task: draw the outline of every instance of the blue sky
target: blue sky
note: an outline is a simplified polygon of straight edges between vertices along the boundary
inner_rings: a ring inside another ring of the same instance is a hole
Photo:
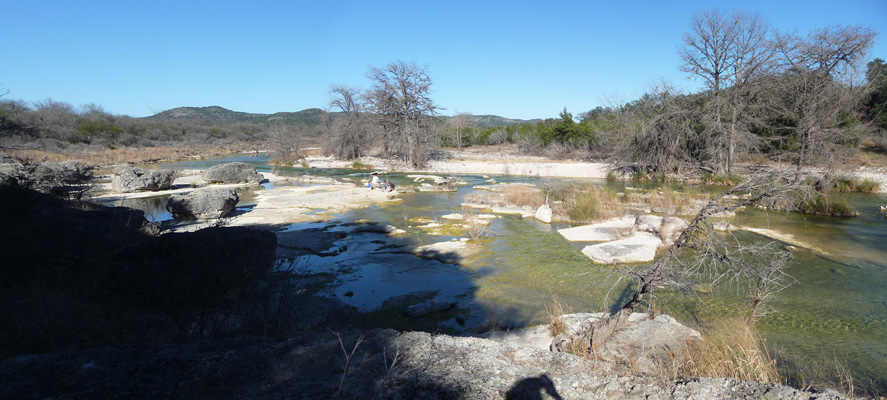
[[[268,113],[328,106],[330,85],[339,84],[367,88],[366,69],[400,59],[427,66],[433,81],[432,98],[449,113],[468,112],[524,119],[554,117],[565,107],[575,114],[603,104],[608,95],[630,100],[640,96],[653,81],[664,78],[689,91],[700,86],[678,71],[677,48],[694,12],[710,8],[758,12],[776,28],[804,33],[814,28],[842,24],[864,24],[881,33],[870,57],[887,58],[887,0],[718,2],[710,1],[583,1],[579,2],[365,1],[69,1],[7,0],[0,8],[0,87],[10,90],[6,98],[35,102],[51,98],[78,106],[93,102],[113,113],[141,117],[175,107],[216,105],[237,111]]]

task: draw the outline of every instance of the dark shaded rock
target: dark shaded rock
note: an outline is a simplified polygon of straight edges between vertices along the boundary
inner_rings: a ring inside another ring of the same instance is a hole
[[[110,349],[97,349],[6,359],[0,363],[0,398],[35,399],[125,398],[130,399],[330,399],[683,399],[737,399],[836,400],[844,398],[833,391],[822,393],[800,391],[785,386],[722,378],[670,379],[653,376],[619,375],[596,366],[595,362],[580,357],[480,339],[414,332],[400,333],[389,329],[356,332],[325,333],[314,336],[282,340],[244,338]],[[350,351],[349,366],[343,377],[343,347]]]
[[[264,180],[264,176],[256,171],[255,167],[249,164],[241,162],[234,162],[217,165],[212,167],[203,173],[202,178],[209,183],[235,184],[242,183],[260,183]]]
[[[0,185],[0,249],[0,330],[0,359],[18,354],[130,343],[147,343],[223,331],[228,325],[207,332],[208,322],[252,292],[272,267],[275,259],[276,239],[274,233],[238,228],[211,228],[192,233],[151,236],[141,233],[147,224],[142,211],[85,204],[74,207],[69,202],[15,185]]]
[[[127,193],[141,191],[149,191],[168,190],[177,176],[177,171],[167,169],[159,170],[148,170],[140,168],[122,166],[115,168],[115,174],[112,180],[112,189],[118,192]]]
[[[122,252],[117,259],[121,265],[109,278],[109,286],[133,306],[163,309],[186,316],[190,313],[218,310],[234,303],[263,276],[272,268],[275,259],[276,235],[271,232],[239,227],[211,227],[194,232],[165,234]]]
[[[74,186],[88,183],[93,177],[93,168],[80,161],[65,161],[60,163],[44,162],[39,164],[21,161],[4,154],[0,159],[0,185],[17,185],[44,193],[50,193],[56,195],[64,194]]]
[[[231,189],[199,189],[186,194],[169,196],[166,206],[166,210],[170,212],[176,219],[206,219],[221,218],[230,215],[234,210],[239,199],[237,193]]]

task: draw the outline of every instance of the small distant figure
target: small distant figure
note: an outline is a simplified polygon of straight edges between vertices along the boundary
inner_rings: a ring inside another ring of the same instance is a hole
[[[366,187],[368,190],[372,190],[373,189],[372,184],[372,182],[370,181],[368,181]]]
[[[374,173],[373,172],[371,183],[373,188],[378,187],[380,187],[381,188],[378,174]]]
[[[386,191],[391,192],[395,191],[395,186],[393,182],[389,181],[388,180]]]

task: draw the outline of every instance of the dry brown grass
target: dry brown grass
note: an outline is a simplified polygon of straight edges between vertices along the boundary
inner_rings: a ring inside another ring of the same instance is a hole
[[[548,193],[551,199],[556,200],[553,204],[553,213],[561,218],[576,222],[591,222],[623,215],[625,210],[621,201],[616,193],[602,186],[585,184],[566,184],[549,188]]]
[[[518,185],[510,185],[505,189],[503,198],[504,202],[509,205],[513,205],[523,207],[527,207],[538,208],[543,204],[545,199],[544,194],[540,191],[529,187]]]
[[[745,322],[746,318],[740,316],[715,320],[700,327],[704,340],[691,342],[685,348],[685,354],[677,358],[668,374],[677,374],[678,369],[685,375],[700,377],[724,377],[768,383],[780,382],[780,377],[776,368],[776,363],[767,349],[763,338],[754,326],[748,326]]]
[[[465,197],[466,202],[468,203],[486,205],[493,205],[495,200],[493,193],[481,191],[474,191]]]
[[[27,159],[35,161],[50,161],[57,162],[69,160],[78,160],[94,166],[102,166],[125,163],[136,163],[169,162],[204,157],[220,156],[234,153],[239,150],[239,146],[230,145],[226,146],[171,147],[144,147],[134,148],[126,147],[111,149],[99,149],[77,150],[58,153],[39,150],[10,150],[9,155],[22,159]]]
[[[566,333],[566,325],[562,317],[565,313],[564,306],[556,297],[552,297],[552,301],[550,305],[546,305],[544,310],[539,313],[543,321],[547,321],[550,331],[551,336],[554,337]]]

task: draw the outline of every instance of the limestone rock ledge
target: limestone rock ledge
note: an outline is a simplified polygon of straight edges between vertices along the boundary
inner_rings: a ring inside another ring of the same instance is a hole
[[[176,344],[88,350],[16,357],[0,361],[1,398],[94,398],[98,396],[139,399],[161,398],[224,399],[330,398],[453,399],[553,398],[570,399],[842,399],[836,392],[815,393],[796,390],[785,386],[719,378],[704,378],[677,382],[652,376],[622,375],[595,367],[592,361],[572,355],[474,337],[455,337],[417,332],[402,333],[391,330],[324,332],[310,338],[294,338],[282,341],[253,338],[244,338]],[[350,358],[348,370],[343,379],[343,345],[350,350],[360,341]]]

